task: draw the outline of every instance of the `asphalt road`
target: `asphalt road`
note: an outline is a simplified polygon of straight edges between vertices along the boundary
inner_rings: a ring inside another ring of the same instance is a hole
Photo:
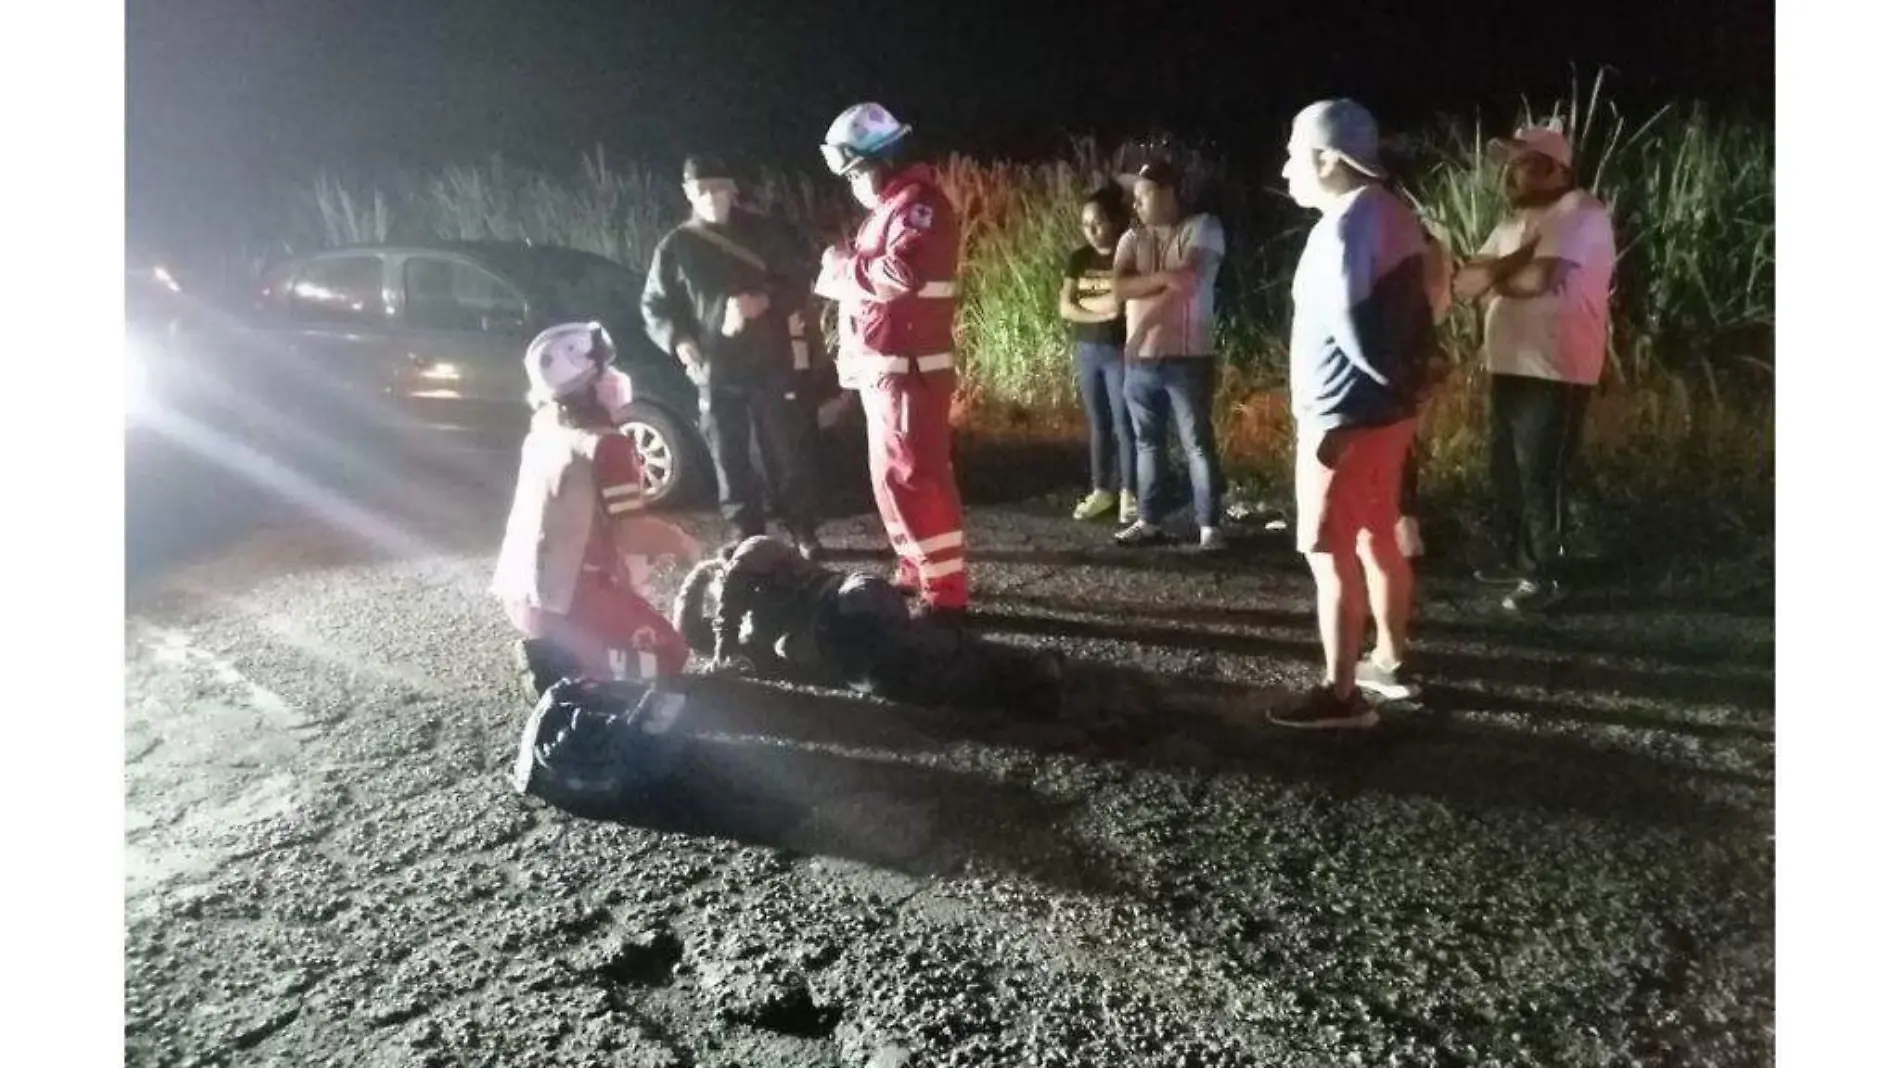
[[[511,688],[507,626],[483,591],[505,501],[506,464],[444,454],[430,479],[371,465],[348,500],[303,486],[301,511],[147,455],[128,485],[126,1051],[130,1065],[1432,1065],[1769,1064],[1773,1043],[1773,617],[1605,596],[1544,623],[1499,618],[1488,593],[1444,573],[1427,579],[1419,655],[1436,685],[1422,705],[1388,708],[1380,730],[1351,738],[1292,737],[1262,722],[1267,703],[1308,680],[1317,658],[1307,578],[1283,541],[1244,536],[1228,559],[1113,549],[1105,527],[1070,523],[1063,468],[1002,456],[968,465],[980,626],[1001,641],[1059,643],[1076,662],[1063,717],[1044,724],[944,715],[737,679],[700,682],[713,701],[674,794],[626,822],[584,822],[512,794],[506,778],[525,710]],[[825,530],[855,561],[879,568],[875,522],[858,513]]]

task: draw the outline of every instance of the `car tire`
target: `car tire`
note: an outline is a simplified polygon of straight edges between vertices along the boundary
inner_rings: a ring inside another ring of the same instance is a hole
[[[616,423],[632,440],[648,480],[648,487],[643,499],[652,507],[676,505],[689,500],[698,489],[702,447],[697,435],[689,431],[681,419],[665,409],[649,402],[635,401],[622,411]]]

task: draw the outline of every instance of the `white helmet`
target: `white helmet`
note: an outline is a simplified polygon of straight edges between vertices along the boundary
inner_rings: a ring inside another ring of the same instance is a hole
[[[593,385],[605,367],[614,361],[617,352],[605,328],[597,322],[570,322],[550,327],[537,336],[528,346],[524,362],[530,385],[527,403],[535,407],[569,396]]]
[[[911,127],[901,123],[884,107],[876,103],[860,103],[845,110],[831,123],[821,148],[826,164],[834,175],[846,175],[889,149],[911,132]]]

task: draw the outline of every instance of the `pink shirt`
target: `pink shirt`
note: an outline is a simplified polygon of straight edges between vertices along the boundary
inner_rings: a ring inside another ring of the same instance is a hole
[[[1557,258],[1571,264],[1553,291],[1529,299],[1492,295],[1486,299],[1484,349],[1487,370],[1495,374],[1512,374],[1593,386],[1600,379],[1607,356],[1610,293],[1617,252],[1608,209],[1591,194],[1577,188],[1546,208],[1518,210],[1493,231],[1480,253],[1487,256],[1504,256],[1535,240],[1537,258]]]
[[[1215,280],[1224,252],[1224,235],[1218,218],[1198,213],[1167,227],[1135,227],[1122,235],[1115,253],[1115,270],[1145,274],[1176,270],[1186,266],[1190,251],[1199,250],[1201,265],[1199,276],[1191,289],[1126,301],[1126,353],[1133,359],[1214,355]]]

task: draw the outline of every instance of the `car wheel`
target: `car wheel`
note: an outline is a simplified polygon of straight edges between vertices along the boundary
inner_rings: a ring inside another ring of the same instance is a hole
[[[665,410],[646,402],[634,402],[624,411],[619,420],[620,428],[633,442],[643,469],[642,499],[656,506],[679,502],[691,491],[696,462],[696,439],[687,433],[680,420]]]

